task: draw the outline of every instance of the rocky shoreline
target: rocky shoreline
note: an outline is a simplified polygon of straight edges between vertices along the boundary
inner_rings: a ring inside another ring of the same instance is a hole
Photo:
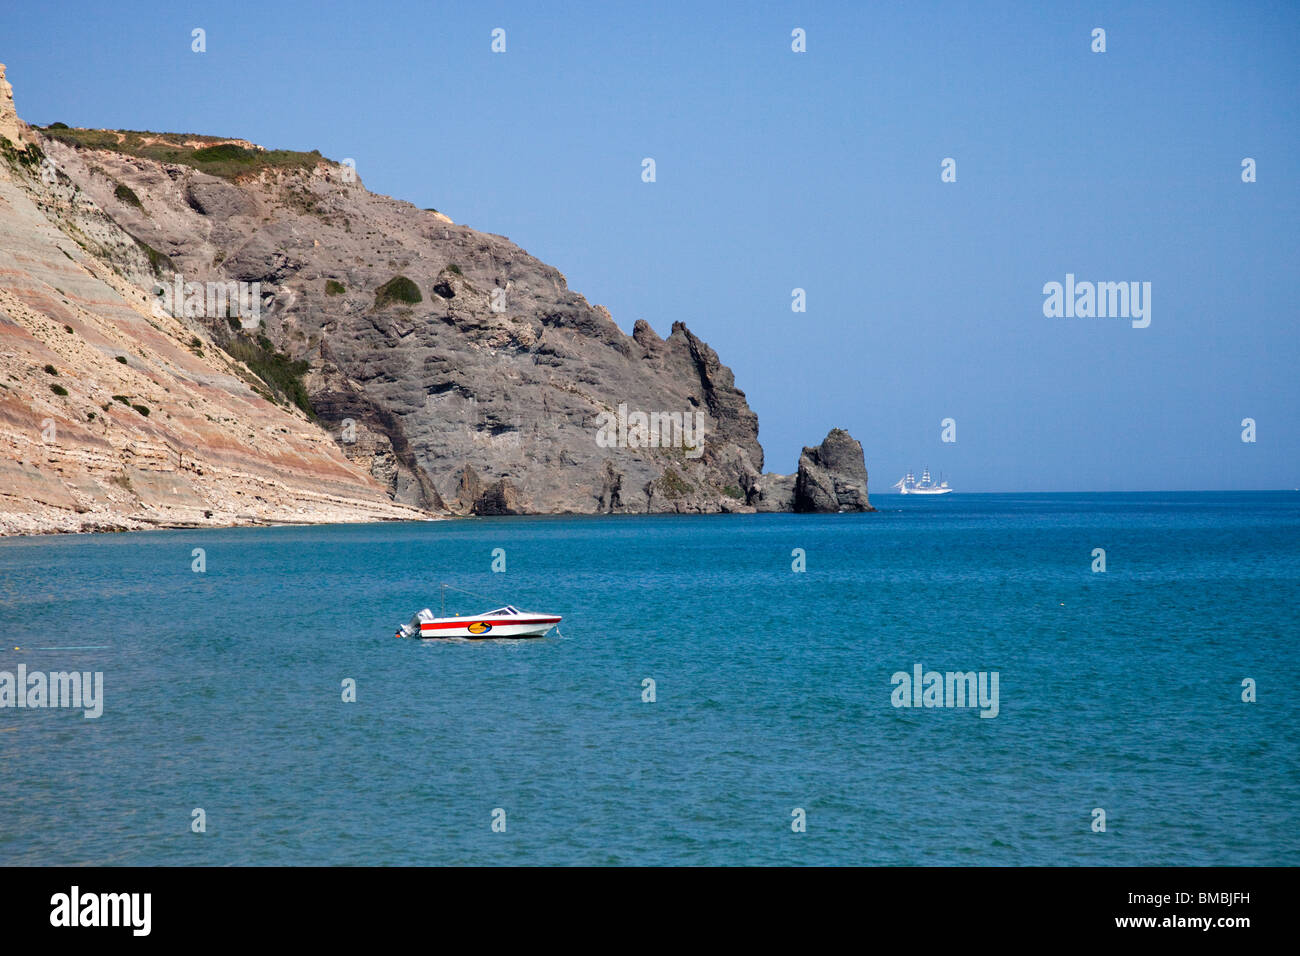
[[[839,428],[801,454],[795,474],[765,473],[756,415],[715,351],[678,320],[662,338],[642,319],[625,335],[606,310],[568,289],[564,276],[506,239],[453,223],[447,216],[367,191],[353,169],[308,152],[268,151],[241,140],[189,135],[29,126],[19,119],[0,64],[0,460],[0,534],[420,519],[461,515],[816,512],[870,511],[863,447]]]

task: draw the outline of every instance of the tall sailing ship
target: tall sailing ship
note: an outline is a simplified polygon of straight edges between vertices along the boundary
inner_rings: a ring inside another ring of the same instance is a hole
[[[939,495],[950,494],[953,490],[945,479],[935,483],[932,479],[931,474],[928,469],[924,469],[919,483],[916,479],[914,474],[909,471],[904,478],[892,486],[902,494],[931,495]]]

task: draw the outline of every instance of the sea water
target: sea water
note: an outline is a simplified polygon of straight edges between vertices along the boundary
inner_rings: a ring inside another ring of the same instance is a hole
[[[0,709],[0,862],[15,864],[1048,864],[1300,864],[1300,493],[876,496],[880,514],[478,519],[383,525],[170,531],[0,540],[0,671],[102,673],[102,715],[61,707]],[[396,626],[427,605],[438,614],[440,580],[486,595],[451,595],[448,609],[472,614],[506,603],[565,616],[559,634],[539,641],[426,642],[393,638]],[[998,707],[897,706],[895,675],[919,672],[998,674]]]

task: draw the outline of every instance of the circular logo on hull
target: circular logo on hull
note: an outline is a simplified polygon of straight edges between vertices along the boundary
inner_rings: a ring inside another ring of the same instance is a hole
[[[476,635],[486,633],[490,631],[493,625],[483,622],[475,622],[467,626],[467,630],[471,633]]]

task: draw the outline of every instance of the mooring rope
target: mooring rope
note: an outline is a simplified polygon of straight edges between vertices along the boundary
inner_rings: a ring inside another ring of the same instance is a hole
[[[443,583],[440,583],[440,587],[444,589],[449,589],[477,597],[490,602],[496,599],[483,594],[459,587]]]
[[[490,603],[496,601],[492,597],[459,587],[444,583],[440,583],[441,592],[440,593],[441,604],[440,611],[440,616],[446,617],[446,597],[445,593],[448,589],[469,595],[481,599]]]

